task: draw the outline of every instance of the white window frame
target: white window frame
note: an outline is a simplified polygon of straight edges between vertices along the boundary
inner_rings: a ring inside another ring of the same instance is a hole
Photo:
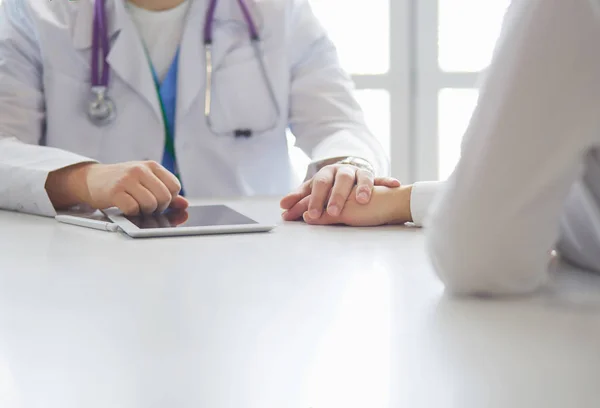
[[[439,179],[439,148],[438,97],[440,90],[446,88],[478,90],[480,72],[445,72],[440,69],[438,59],[438,0],[412,0],[416,16],[415,21],[415,51],[416,69],[414,94],[415,98],[415,126],[414,137],[415,153],[413,160],[415,164],[413,181],[435,180]]]
[[[389,92],[390,98],[390,148],[391,174],[405,183],[413,181],[412,163],[413,159],[411,130],[412,126],[412,111],[411,106],[412,102],[411,69],[412,30],[411,21],[412,0],[389,0],[390,37],[389,62],[389,71],[383,74],[365,75],[352,75],[357,90],[384,90]]]

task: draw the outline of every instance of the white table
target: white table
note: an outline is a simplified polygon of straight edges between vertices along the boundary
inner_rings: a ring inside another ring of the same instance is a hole
[[[121,235],[59,224],[50,219],[0,212],[0,407],[5,408],[375,408],[401,407],[464,408],[583,408],[600,406],[600,278],[573,271],[537,297],[507,301],[457,300],[446,298],[424,255],[422,231],[406,228],[351,229],[340,227],[314,227],[290,222],[267,234],[134,240]],[[232,204],[253,216],[264,213],[279,219],[276,200],[250,200]]]

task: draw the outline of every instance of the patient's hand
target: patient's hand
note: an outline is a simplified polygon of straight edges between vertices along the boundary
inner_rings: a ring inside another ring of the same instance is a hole
[[[359,204],[356,200],[356,194],[351,194],[341,214],[337,216],[332,216],[326,212],[317,219],[311,219],[306,211],[303,217],[308,224],[315,225],[322,225],[343,224],[351,226],[375,226],[387,224],[399,224],[413,221],[412,220],[410,209],[410,199],[412,186],[405,186],[394,188],[376,186],[374,188],[372,198],[369,204]]]

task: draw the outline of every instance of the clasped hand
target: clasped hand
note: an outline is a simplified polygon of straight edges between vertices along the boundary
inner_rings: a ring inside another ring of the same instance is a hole
[[[408,222],[407,206],[399,202],[407,192],[396,179],[385,177],[375,177],[370,171],[347,164],[333,164],[322,168],[315,176],[301,185],[297,191],[288,195],[282,199],[280,205],[284,212],[282,216],[285,221],[293,221],[302,219],[309,224],[321,225],[328,224],[344,224],[357,226],[380,225],[392,222]]]

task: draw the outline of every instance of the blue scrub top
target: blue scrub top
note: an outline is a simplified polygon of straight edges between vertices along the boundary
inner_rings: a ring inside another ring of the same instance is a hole
[[[160,103],[165,124],[165,146],[162,161],[162,165],[181,180],[179,176],[174,146],[176,105],[177,95],[178,63],[179,51],[178,50],[168,71],[162,83],[160,82],[152,64],[150,63]],[[185,195],[182,187],[181,195]]]

